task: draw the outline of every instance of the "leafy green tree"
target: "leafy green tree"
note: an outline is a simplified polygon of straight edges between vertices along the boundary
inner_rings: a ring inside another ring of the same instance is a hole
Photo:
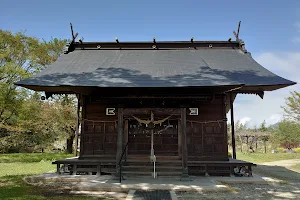
[[[64,138],[68,138],[66,140],[66,149],[67,153],[72,153],[73,149],[73,143],[75,135],[77,115],[77,101],[75,96],[73,95],[60,95],[55,97],[56,106],[58,115],[56,119],[58,123],[58,125],[57,125],[60,129],[61,134]]]
[[[266,125],[266,121],[264,120],[261,124],[259,128],[257,129],[260,131],[264,132],[268,130],[268,127]]]
[[[57,141],[67,140],[66,151],[72,153],[76,119],[76,112],[73,101],[75,99],[73,96],[69,95],[56,96],[46,101],[40,100],[40,95],[35,92],[30,97],[25,99],[18,117],[18,124],[14,130],[11,129],[12,126],[6,127],[6,131],[2,139],[6,144],[2,143],[2,152],[22,152],[41,151],[46,148],[49,149],[53,148],[52,144]],[[1,132],[1,126],[0,128],[0,134]]]
[[[245,123],[241,123],[241,122],[239,119],[235,124],[235,131],[237,132],[242,131],[247,129],[247,124]]]
[[[16,87],[13,83],[25,78],[27,78],[31,76],[56,60],[62,51],[66,41],[65,40],[53,39],[49,42],[41,41],[36,38],[28,36],[21,32],[14,34],[9,31],[0,30],[0,123],[4,124],[7,123],[11,124],[16,123],[15,119],[21,107],[23,100],[27,97],[28,93],[25,89]]]
[[[0,143],[2,152],[18,152],[22,150],[27,151],[26,149],[39,147],[43,148],[48,145],[59,137],[63,137],[64,133],[58,119],[62,119],[62,116],[66,117],[65,119],[70,119],[63,114],[65,109],[60,109],[59,103],[49,101],[41,102],[39,94],[14,85],[14,83],[22,79],[30,77],[45,68],[59,57],[67,41],[54,38],[49,41],[40,40],[34,37],[27,36],[24,32],[13,33],[0,29]]]
[[[291,95],[290,97],[286,98],[286,105],[281,107],[283,108],[285,113],[285,117],[288,119],[294,120],[298,122],[300,122],[300,93],[295,91],[294,91],[290,93]]]
[[[297,123],[293,121],[289,121],[285,120],[280,122],[276,128],[274,128],[274,134],[273,141],[283,147],[288,148],[292,148],[298,146],[300,143],[300,124]]]

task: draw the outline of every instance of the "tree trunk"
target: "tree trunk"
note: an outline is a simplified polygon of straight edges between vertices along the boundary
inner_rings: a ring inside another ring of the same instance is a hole
[[[266,145],[266,141],[264,139],[264,153],[268,152],[267,151]]]
[[[80,97],[78,94],[77,99],[77,113],[76,118],[77,116],[76,120],[75,135],[75,140],[74,155],[76,158],[78,155],[78,137],[79,133],[80,117]]]
[[[67,144],[66,153],[71,154],[73,153],[73,148],[74,134],[73,134],[68,137],[70,138],[67,138],[67,142],[66,140]]]

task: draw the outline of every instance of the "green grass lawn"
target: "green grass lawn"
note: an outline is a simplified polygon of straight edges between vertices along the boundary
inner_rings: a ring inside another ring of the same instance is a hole
[[[0,167],[1,171],[0,173],[0,177],[4,176],[19,175],[26,175],[39,174],[54,170],[56,169],[56,166],[51,164],[51,161],[40,161],[42,162],[26,163],[17,162],[13,163],[0,163]]]
[[[261,153],[245,153],[237,152],[237,159],[252,162],[258,164],[265,162],[269,162],[281,160],[296,159],[300,159],[300,153],[273,153],[275,154],[269,153],[265,153],[267,154]]]
[[[25,163],[31,162],[50,161],[67,158],[69,157],[73,157],[73,155],[72,154],[56,153],[14,153],[12,154],[0,154],[0,163],[4,163],[23,162],[27,162]]]
[[[79,196],[63,195],[55,193],[49,193],[48,188],[39,188],[25,184],[23,180],[25,176],[44,173],[55,169],[55,165],[51,165],[51,161],[68,157],[72,157],[72,155],[68,154],[37,153],[29,154],[19,153],[21,154],[0,154],[0,199],[7,200],[60,200],[71,200],[104,199],[113,199],[111,198],[102,198]]]
[[[290,168],[293,170],[300,173],[300,164],[295,164],[297,165],[294,165]]]

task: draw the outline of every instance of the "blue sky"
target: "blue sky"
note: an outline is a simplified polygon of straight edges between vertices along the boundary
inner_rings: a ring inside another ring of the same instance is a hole
[[[75,1],[63,1],[53,0],[49,1],[31,0],[1,0],[0,28],[14,32],[26,30],[28,35],[48,40],[52,37],[67,39],[71,37],[69,22],[73,23],[75,32],[79,32],[79,37],[84,37],[84,41],[113,41],[116,36],[121,41],[151,40],[155,36],[157,40],[189,40],[192,35],[197,40],[226,40],[230,37],[234,38],[232,32],[237,29],[238,20],[242,20],[240,36],[245,42],[247,50],[251,52],[254,58],[266,68],[282,76],[299,82],[300,78],[297,74],[300,68],[300,0],[294,0],[285,1],[279,0],[252,1],[230,0],[225,1],[201,0],[184,0],[180,1],[160,0],[144,1],[138,0],[116,1]],[[277,119],[269,122],[272,123],[279,119],[279,115],[282,115],[280,105],[284,104],[284,98],[293,90],[300,91],[298,86],[289,87],[266,95],[266,99],[262,100],[250,95],[239,96],[236,102],[237,106],[236,112],[237,118],[246,121],[251,125],[257,124],[264,119]],[[260,115],[247,111],[249,109],[256,110]],[[259,110],[260,106],[264,111]]]

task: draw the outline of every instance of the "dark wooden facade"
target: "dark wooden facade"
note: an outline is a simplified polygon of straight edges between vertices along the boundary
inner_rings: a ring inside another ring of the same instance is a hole
[[[155,119],[163,119],[170,116],[166,121],[154,127],[154,145],[155,155],[177,156],[182,157],[182,120],[181,109],[186,108],[186,125],[185,129],[188,160],[228,160],[227,149],[226,106],[226,94],[212,94],[203,96],[201,100],[184,98],[184,96],[178,103],[176,97],[168,98],[131,98],[123,99],[114,98],[109,100],[95,96],[84,96],[82,100],[83,104],[83,123],[81,133],[81,150],[80,155],[82,158],[91,157],[100,157],[103,155],[109,155],[116,156],[117,152],[118,130],[118,107],[123,107],[123,148],[128,141],[128,147],[126,151],[126,155],[150,155],[151,143],[151,130],[144,125],[138,122],[133,116],[143,119],[149,119],[152,111]],[[115,115],[111,116],[106,114],[106,108],[115,108]],[[189,108],[198,108],[198,115],[189,115]]]

